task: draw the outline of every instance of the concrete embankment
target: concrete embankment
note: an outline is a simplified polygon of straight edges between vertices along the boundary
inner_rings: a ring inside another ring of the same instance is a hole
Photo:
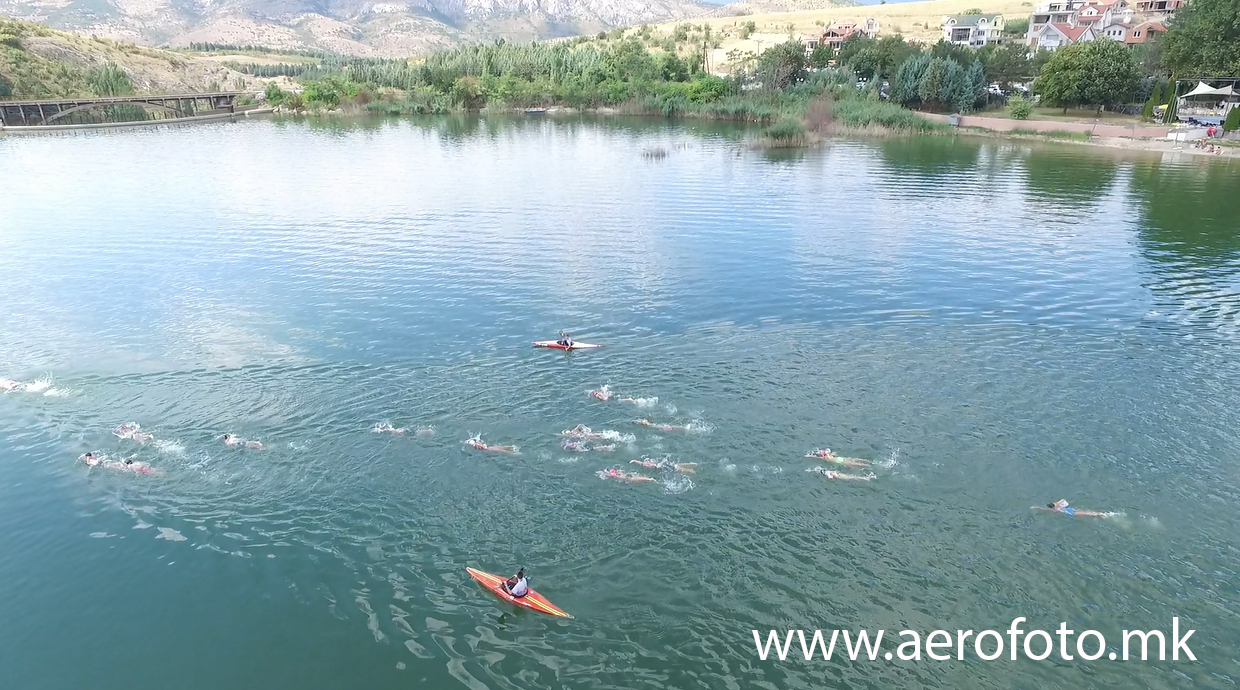
[[[0,133],[9,134],[60,132],[93,129],[170,125],[194,123],[236,119],[273,113],[273,108],[254,108],[248,110],[226,113],[221,113],[181,118],[173,118],[157,120],[147,120],[127,122],[59,125],[6,126],[0,126]]]

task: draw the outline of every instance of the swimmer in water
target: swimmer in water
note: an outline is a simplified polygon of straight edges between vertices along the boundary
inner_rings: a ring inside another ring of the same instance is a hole
[[[156,472],[147,464],[142,462],[137,462],[131,459],[126,459],[120,462],[108,462],[103,464],[104,468],[123,471],[130,471],[138,474],[151,475]]]
[[[570,438],[566,438],[563,442],[562,447],[566,450],[574,452],[588,452],[590,449],[584,442]]]
[[[1115,513],[1097,511],[1081,509],[1077,509],[1070,506],[1068,500],[1061,499],[1053,503],[1049,503],[1044,507],[1036,507],[1036,509],[1051,512],[1061,513],[1071,516],[1081,516],[1107,518],[1115,515]]]
[[[840,480],[861,481],[870,481],[876,478],[875,474],[861,475],[856,475],[846,474],[833,470],[819,467],[817,468],[812,468],[808,471],[819,473],[830,479]]]
[[[482,441],[480,435],[477,435],[463,442],[466,445],[476,450],[513,455],[518,453],[519,448],[515,445],[489,445]]]
[[[609,435],[614,435],[614,432],[594,432],[590,427],[580,424],[570,430],[562,431],[561,435],[566,437],[583,440],[602,440],[608,438]]]
[[[605,384],[601,389],[589,391],[589,394],[596,399],[606,402],[610,400],[613,394]]]
[[[6,393],[18,390],[23,387],[22,383],[14,380],[6,379],[0,379],[0,390]]]
[[[141,429],[139,424],[130,422],[131,423],[124,423],[119,425],[112,430],[112,433],[119,438],[124,439],[130,438]]]
[[[88,452],[79,457],[88,467],[93,467],[98,465],[103,462],[104,457],[102,453]]]
[[[639,419],[637,420],[633,420],[633,423],[643,426],[653,428],[659,431],[666,432],[680,432],[689,431],[687,426],[664,424],[657,424],[647,419]]]
[[[665,460],[651,460],[647,458],[643,458],[639,460],[630,460],[630,464],[637,464],[646,468],[669,469],[673,470],[681,474],[690,475],[695,474],[695,469],[698,463],[675,463]]]
[[[856,468],[869,467],[871,463],[869,461],[857,458],[839,457],[829,449],[817,449],[811,453],[806,455],[806,457],[813,458],[842,465],[848,467]]]
[[[390,433],[394,435],[402,435],[406,433],[407,429],[403,428],[397,428],[387,422],[383,422],[376,424],[373,430],[376,433]]]
[[[257,440],[251,441],[244,440],[230,433],[223,436],[223,441],[227,446],[234,447],[241,446],[249,449],[258,450],[262,450],[263,444]]]
[[[626,472],[617,468],[609,468],[603,472],[604,478],[611,479],[633,483],[650,482],[657,481],[653,478],[635,473]]]
[[[611,452],[615,451],[616,446],[613,442],[613,444],[601,445],[595,445],[590,449],[596,452]]]

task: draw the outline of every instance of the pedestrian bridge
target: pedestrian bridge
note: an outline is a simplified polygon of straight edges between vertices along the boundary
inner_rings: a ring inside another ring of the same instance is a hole
[[[138,95],[106,97],[11,101],[0,101],[0,127],[48,126],[179,119],[218,115],[227,115],[235,112],[237,98],[242,94],[234,92],[160,95]]]

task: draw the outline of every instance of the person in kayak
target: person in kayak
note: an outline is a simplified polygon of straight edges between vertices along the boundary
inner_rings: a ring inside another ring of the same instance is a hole
[[[1068,500],[1061,499],[1053,503],[1048,503],[1045,508],[1038,507],[1038,509],[1050,512],[1056,512],[1071,516],[1081,516],[1106,518],[1114,516],[1115,513],[1097,511],[1081,509],[1076,509],[1070,506]]]
[[[560,338],[557,340],[557,344],[564,347],[569,348],[573,347],[574,343],[572,339],[571,334],[565,332],[560,332]]]
[[[500,585],[501,587],[514,598],[519,598],[528,594],[528,584],[522,567],[518,573]]]
[[[859,468],[871,466],[869,461],[857,458],[839,457],[829,449],[818,449],[805,456],[807,457],[814,458],[848,467]]]

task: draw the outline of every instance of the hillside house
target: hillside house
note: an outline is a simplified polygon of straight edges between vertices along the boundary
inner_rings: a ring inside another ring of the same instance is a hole
[[[943,35],[943,40],[951,44],[979,48],[988,44],[1001,43],[1003,39],[1004,20],[1002,15],[988,15],[972,14],[949,16],[943,17],[942,25]]]

